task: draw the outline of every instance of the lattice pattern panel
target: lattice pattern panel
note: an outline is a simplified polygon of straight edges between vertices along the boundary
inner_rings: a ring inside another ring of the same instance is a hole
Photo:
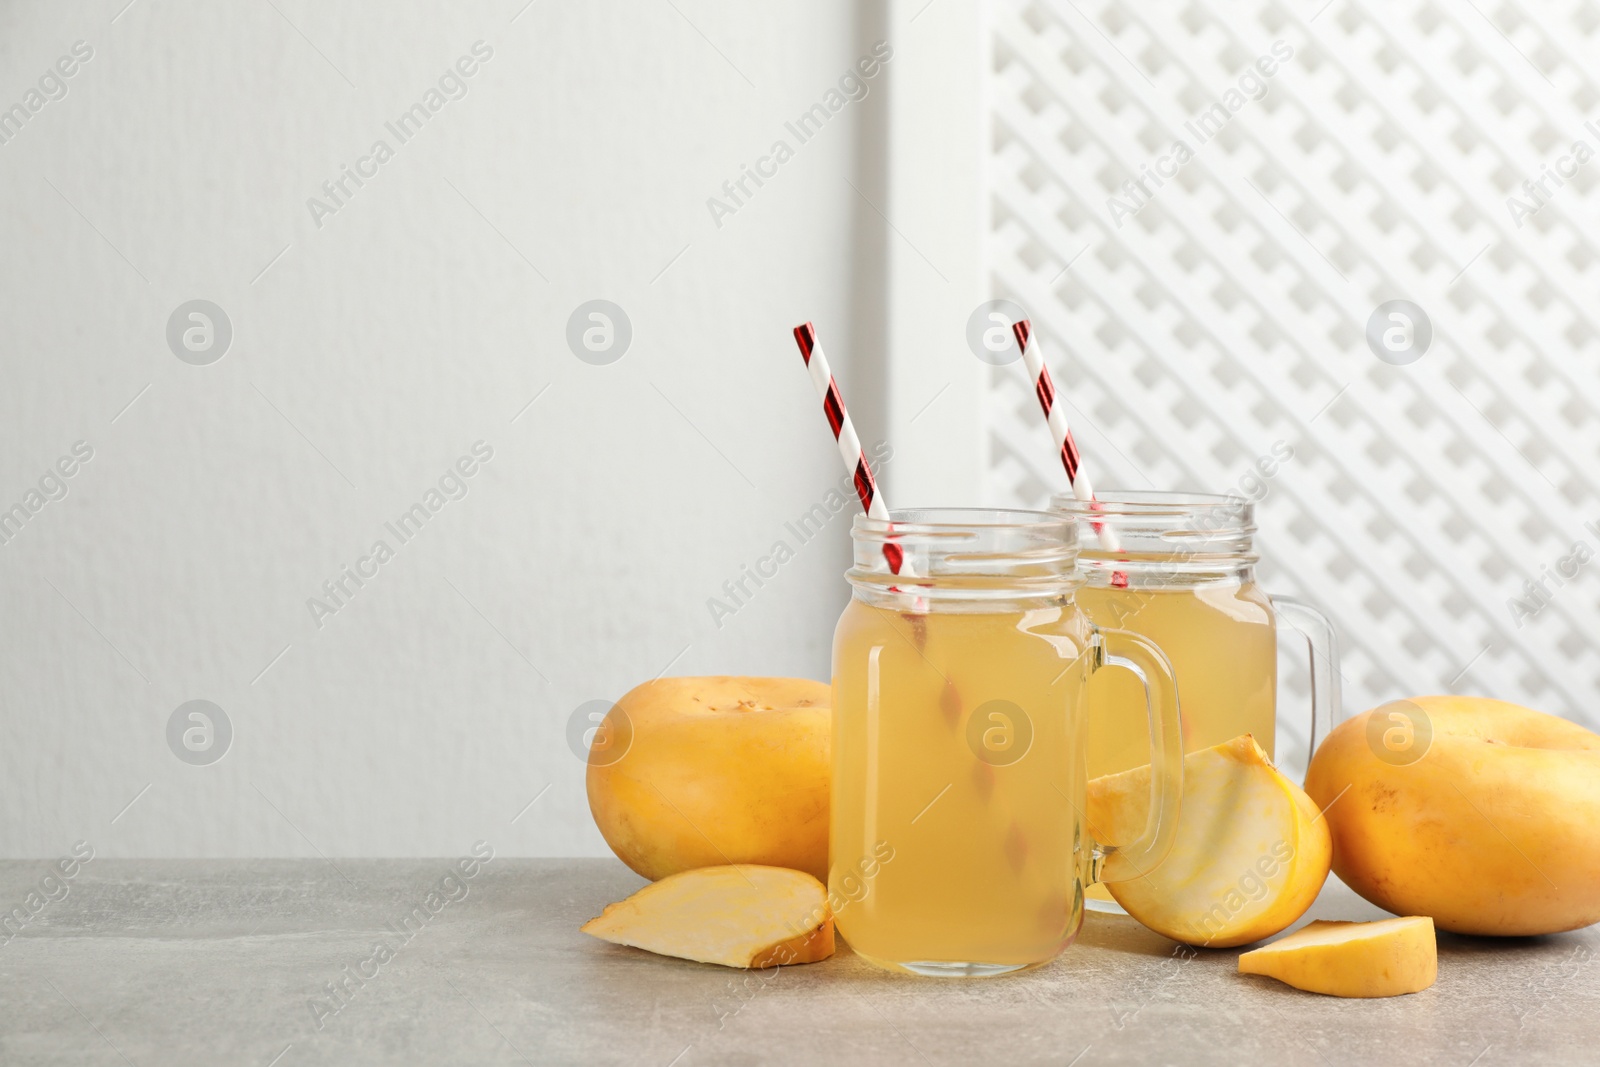
[[[1600,4],[1331,1],[1328,5],[1270,2],[1150,3],[995,0],[990,5],[986,248],[990,289],[1027,307],[1044,340],[1087,461],[1103,486],[1249,490],[1252,463],[1282,440],[1295,454],[1265,485],[1260,533],[1265,583],[1321,604],[1341,632],[1347,713],[1401,696],[1447,691],[1500,695],[1600,727],[1600,577],[1600,364],[1600,192]],[[993,371],[986,403],[992,497],[1036,505],[1062,481],[1023,373],[1008,366]],[[1380,303],[1412,300],[1432,322],[1432,343],[1415,363],[1391,366],[1368,345],[1368,321]]]

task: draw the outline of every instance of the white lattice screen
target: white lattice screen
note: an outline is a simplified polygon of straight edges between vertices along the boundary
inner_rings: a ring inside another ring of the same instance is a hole
[[[1599,158],[1579,162],[1575,141],[1599,153],[1600,67],[1600,5],[1592,3],[1353,2],[1146,3],[997,0],[990,5],[986,242],[990,289],[1027,307],[1044,339],[1084,453],[1103,486],[1228,490],[1280,439],[1295,449],[1260,508],[1266,584],[1314,600],[1334,618],[1343,643],[1346,712],[1405,695],[1453,690],[1501,696],[1600,726],[1600,599],[1591,561],[1541,603],[1523,587],[1584,543],[1600,557],[1600,454],[1600,275]],[[987,409],[994,494],[1038,505],[1060,479],[1024,377],[1008,366],[991,373]],[[1368,350],[1366,323],[1379,303],[1411,299],[1432,319],[1433,343],[1417,363],[1392,367]],[[1201,145],[1186,124],[1209,109],[1278,40],[1294,50],[1211,138]],[[1183,139],[1194,155],[1129,218],[1107,198],[1139,206],[1124,186]],[[1536,199],[1521,187],[1546,165],[1575,175]],[[1519,226],[1507,197],[1540,208]]]

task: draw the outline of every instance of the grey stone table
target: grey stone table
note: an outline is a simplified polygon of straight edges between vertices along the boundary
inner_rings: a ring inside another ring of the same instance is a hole
[[[1234,973],[1235,951],[1184,954],[1127,918],[1090,915],[1077,945],[1055,963],[1032,972],[988,980],[913,979],[876,971],[843,948],[832,960],[759,977],[604,944],[577,932],[580,923],[643,883],[614,860],[493,860],[462,879],[453,860],[95,861],[66,880],[44,883],[48,862],[0,862],[0,911],[42,904],[19,932],[0,932],[0,1064],[270,1065],[337,1064],[811,1064],[815,1063],[1298,1064],[1333,1067],[1354,1063],[1488,1067],[1499,1064],[1600,1063],[1600,928],[1537,939],[1490,940],[1440,936],[1440,980],[1422,994],[1371,1002],[1327,999]],[[1322,918],[1376,918],[1376,911],[1334,884],[1311,911]]]

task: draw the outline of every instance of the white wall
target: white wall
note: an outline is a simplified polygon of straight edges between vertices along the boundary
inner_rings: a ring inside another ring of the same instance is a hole
[[[815,318],[869,442],[883,433],[881,367],[855,358],[880,340],[884,224],[863,200],[882,197],[882,84],[843,111],[719,228],[705,201],[771,145],[881,35],[880,16],[848,3],[555,3],[477,5],[107,2],[0,7],[0,107],[16,102],[79,39],[94,53],[1,150],[0,508],[16,503],[80,439],[94,454],[0,551],[4,646],[0,672],[0,855],[54,855],[84,837],[106,855],[449,855],[482,836],[508,854],[599,853],[565,726],[570,712],[662,672],[826,674],[832,623],[844,601],[845,516],[719,630],[705,603],[842,473],[788,330]],[[616,301],[632,319],[632,347],[609,367],[580,363],[564,342],[568,314],[594,297]],[[190,699],[215,701],[235,730],[227,756],[206,767],[182,763],[167,746],[168,717]],[[174,308],[196,297],[216,302],[233,323],[231,348],[210,366],[180,362],[164,336]],[[480,439],[494,455],[408,545],[384,531]],[[384,129],[481,39],[494,54],[408,144]],[[397,554],[319,629],[306,601],[381,537]],[[318,228],[305,202],[382,137],[395,155]]]

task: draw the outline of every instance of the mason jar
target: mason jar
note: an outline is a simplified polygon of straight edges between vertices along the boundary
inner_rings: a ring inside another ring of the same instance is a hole
[[[1159,862],[1171,846],[1181,791],[1181,740],[1174,671],[1154,641],[1133,632],[1097,626],[1075,601],[1085,577],[1078,567],[1078,525],[1070,516],[1018,510],[928,509],[892,512],[887,520],[856,516],[853,530],[854,564],[847,573],[853,594],[838,623],[833,644],[833,772],[829,886],[837,930],[860,956],[884,968],[932,976],[987,976],[1039,965],[1062,953],[1080,929],[1087,885],[1131,877]],[[1092,840],[1085,819],[1090,703],[1085,694],[1095,678],[1123,674],[1140,695],[1148,742],[1140,762],[1153,764],[1151,816],[1140,839],[1115,848]]]

